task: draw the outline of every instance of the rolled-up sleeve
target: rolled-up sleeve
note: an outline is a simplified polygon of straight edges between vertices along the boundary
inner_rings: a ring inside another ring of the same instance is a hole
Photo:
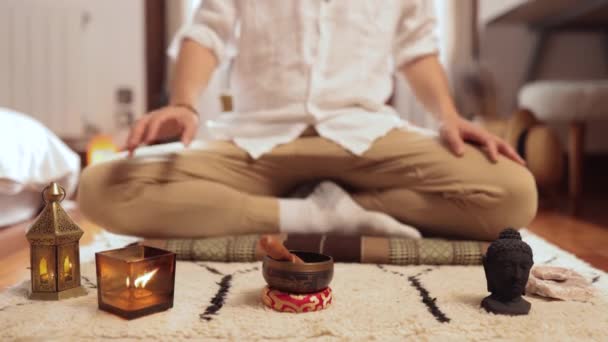
[[[197,10],[191,22],[183,26],[177,33],[173,39],[169,47],[168,52],[171,57],[175,58],[178,54],[181,43],[183,39],[188,38],[212,50],[220,62],[225,59],[227,43],[233,38],[237,17],[235,5],[233,0],[203,0],[201,5]]]
[[[436,20],[434,6],[434,2],[429,0],[412,0],[405,3],[401,17],[399,21],[395,41],[393,46],[395,65],[399,67],[425,55],[433,54],[438,52],[438,42],[436,30]]]

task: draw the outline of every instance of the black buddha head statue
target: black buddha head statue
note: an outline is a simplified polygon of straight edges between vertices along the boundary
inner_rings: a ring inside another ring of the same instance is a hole
[[[521,297],[525,292],[530,270],[533,264],[533,255],[532,250],[529,245],[522,240],[519,232],[511,228],[507,228],[500,233],[499,238],[490,244],[483,259],[483,263],[487,281],[488,291],[492,294],[491,296],[502,302],[509,302]]]

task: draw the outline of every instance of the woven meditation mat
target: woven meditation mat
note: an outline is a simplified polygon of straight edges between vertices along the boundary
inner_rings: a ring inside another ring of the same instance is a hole
[[[481,266],[413,266],[336,263],[332,284],[333,302],[327,309],[303,314],[290,314],[273,311],[262,303],[261,292],[265,286],[259,262],[235,263],[179,261],[177,265],[174,307],[167,311],[129,321],[98,310],[94,264],[86,261],[82,266],[83,283],[88,292],[87,296],[56,302],[31,301],[27,297],[30,282],[25,282],[0,294],[0,340],[87,340],[91,339],[146,340],[280,340],[377,340],[386,341],[411,339],[444,341],[461,340],[584,340],[608,341],[608,311],[607,306],[608,276],[567,253],[524,231],[524,239],[533,247],[536,263],[573,268],[592,281],[599,291],[597,297],[589,303],[555,301],[528,296],[533,308],[528,316],[509,317],[489,314],[479,307],[482,298],[487,295],[485,277]]]
[[[466,241],[426,238],[415,239],[357,236],[338,236],[314,234],[308,235],[282,235],[283,243],[289,250],[312,251],[332,256],[335,262],[373,263],[403,265],[481,265],[482,253],[482,243],[475,241]],[[166,248],[176,254],[179,260],[235,262],[250,262],[261,260],[261,255],[256,255],[256,245],[261,236],[255,234],[251,235],[229,236],[212,238],[196,239],[182,239],[166,240]]]

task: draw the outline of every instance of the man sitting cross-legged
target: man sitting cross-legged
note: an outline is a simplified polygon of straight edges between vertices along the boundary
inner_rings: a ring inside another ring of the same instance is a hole
[[[292,1],[241,1],[205,0],[192,25],[181,33],[175,41],[179,54],[172,84],[170,105],[143,116],[132,129],[126,147],[132,155],[137,147],[166,137],[179,136],[188,147],[201,120],[193,106],[218,64],[226,59],[226,42],[233,41],[238,51],[231,76],[235,111],[207,124],[215,139],[201,148],[187,148],[155,162],[132,158],[95,165],[83,171],[78,201],[85,215],[110,231],[152,238],[188,238],[254,233],[331,233],[420,237],[415,227],[423,234],[486,240],[494,239],[505,226],[523,227],[536,213],[537,197],[534,181],[520,157],[502,140],[459,116],[450,95],[445,75],[438,61],[430,0],[384,1],[381,6],[372,0]],[[426,134],[399,118],[395,111],[384,104],[392,92],[392,72],[403,72],[421,103],[442,123],[438,135]],[[348,188],[349,193],[333,183],[322,182],[307,199],[284,198],[290,190],[305,182],[331,180]]]

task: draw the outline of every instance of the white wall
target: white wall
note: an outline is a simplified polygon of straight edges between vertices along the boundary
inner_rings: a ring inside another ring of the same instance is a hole
[[[478,0],[478,18],[481,25],[485,24],[489,21],[522,3],[524,3],[529,0]]]
[[[15,109],[38,119],[59,135],[72,138],[82,135],[85,125],[89,124],[104,132],[111,132],[115,129],[116,95],[117,88],[129,87],[134,94],[132,110],[138,114],[144,111],[146,103],[144,37],[144,0],[133,1],[113,0],[0,0],[0,105]]]
[[[114,119],[114,114],[116,110],[116,89],[120,87],[132,88],[134,93],[133,106],[136,116],[144,114],[146,106],[146,82],[145,37],[144,0],[133,1],[115,0],[87,0],[86,5],[92,15],[88,33],[89,49],[91,64],[87,71],[89,89],[93,89],[95,93],[89,94],[89,100],[90,106],[87,111],[90,118],[104,130],[111,132],[115,126]]]
[[[519,24],[484,26],[485,23],[503,11],[525,1],[519,0],[498,1],[494,0],[480,0],[480,12],[481,36],[480,43],[482,63],[492,72],[495,79],[498,93],[498,112],[507,117],[516,108],[517,94],[524,82],[525,73],[528,61],[531,55],[536,35]],[[602,79],[608,78],[608,41],[604,35],[573,33],[562,33],[551,38],[546,49],[543,61],[538,75],[540,79],[558,79],[569,80]],[[608,136],[604,133],[608,128],[608,122],[588,125],[587,150],[591,152],[608,152]],[[558,125],[554,127],[559,130],[563,141],[566,142],[564,125]],[[608,120],[608,108],[605,120]]]

